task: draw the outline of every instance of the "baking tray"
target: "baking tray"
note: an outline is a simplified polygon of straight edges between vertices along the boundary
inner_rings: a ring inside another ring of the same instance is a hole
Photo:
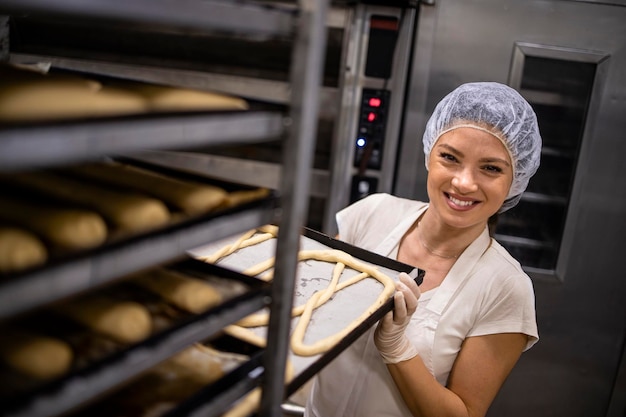
[[[382,285],[373,279],[366,279],[335,294],[326,304],[316,309],[305,335],[304,342],[309,344],[342,330],[371,305],[381,292]],[[294,379],[286,385],[286,396],[292,395],[327,364],[359,337],[393,307],[393,301],[391,297],[385,304],[364,320],[354,329],[325,353],[307,357],[295,355],[289,348],[288,359],[292,362],[295,372]],[[424,271],[414,267],[351,245],[305,227],[300,239],[300,250],[322,250],[335,249],[343,251],[363,262],[372,265],[395,280],[399,272],[406,272],[420,283],[423,279]],[[304,304],[312,294],[326,287],[332,276],[333,263],[310,260],[298,263],[298,271],[295,285],[294,306]],[[275,255],[276,238],[257,245],[242,249],[218,261],[217,264],[241,272]],[[224,246],[237,240],[240,235],[235,235],[189,251],[195,257],[210,256]],[[267,335],[267,325],[251,329],[256,335],[263,336]],[[347,267],[340,282],[358,273]],[[297,322],[297,318],[292,321],[292,330]]]
[[[270,288],[269,284],[229,269],[188,258],[167,266],[171,269],[199,277],[213,276],[245,284],[248,290],[227,300],[203,313],[195,315],[182,313],[165,329],[154,332],[151,336],[139,343],[120,348],[112,353],[76,369],[62,377],[39,386],[29,391],[4,398],[0,405],[3,416],[20,417],[52,416],[67,412],[98,397],[115,387],[168,358],[185,347],[219,334],[223,327],[236,321],[266,306],[269,302]]]

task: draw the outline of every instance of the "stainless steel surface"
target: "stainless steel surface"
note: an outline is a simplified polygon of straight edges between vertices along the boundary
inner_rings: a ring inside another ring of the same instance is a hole
[[[81,19],[95,19],[117,22],[159,24],[172,28],[202,30],[221,30],[265,36],[283,36],[292,35],[294,28],[294,14],[277,8],[261,7],[251,2],[240,1],[236,3],[206,0],[202,1],[186,1],[183,8],[180,2],[173,0],[135,0],[131,2],[123,0],[60,0],[52,2],[45,0],[3,0],[0,4],[0,11],[9,14],[14,12],[19,14],[26,13],[77,17]]]
[[[623,168],[622,156],[626,150],[623,133],[626,128],[626,23],[626,8],[607,2],[484,0],[475,1],[439,0],[434,7],[422,5],[419,15],[417,38],[406,111],[395,194],[426,200],[426,177],[421,140],[425,124],[436,103],[448,92],[463,82],[486,81],[508,82],[515,51],[522,45],[543,45],[557,50],[575,50],[606,58],[599,60],[569,205],[558,269],[563,281],[534,276],[540,343],[524,354],[489,410],[489,416],[599,416],[622,417],[624,412],[623,367],[623,350],[626,326],[626,282],[623,278],[622,252],[626,244],[626,172]]]
[[[331,177],[330,191],[325,208],[326,216],[323,223],[323,231],[331,235],[337,232],[333,214],[350,203],[351,178],[358,170],[353,166],[358,123],[361,116],[360,111],[361,93],[363,88],[387,89],[392,93],[387,113],[387,120],[383,150],[383,158],[380,170],[366,170],[365,174],[378,179],[378,192],[390,192],[393,187],[396,157],[399,144],[399,138],[405,91],[408,74],[409,61],[413,45],[413,34],[415,26],[416,9],[403,9],[366,5],[357,5],[348,17],[346,29],[341,81],[339,88],[340,100],[340,112],[336,122],[331,155],[330,173]],[[392,75],[387,80],[365,76],[365,67],[370,26],[369,21],[372,15],[392,16],[399,19],[398,38],[394,53]]]
[[[221,115],[204,115],[152,117],[133,119],[115,119],[78,123],[70,125],[48,125],[13,127],[0,130],[0,171],[6,171],[81,161],[107,154],[138,151],[149,149],[179,149],[228,143],[249,143],[265,141],[278,137],[286,130],[284,116],[278,112],[234,112]]]
[[[9,16],[2,16],[0,13],[0,63],[9,61]]]
[[[300,0],[300,19],[293,50],[291,73],[292,88],[291,97],[291,114],[292,120],[284,151],[284,169],[281,185],[281,206],[284,211],[279,223],[281,229],[277,240],[274,283],[272,287],[272,299],[266,352],[264,356],[265,376],[259,414],[267,417],[280,415],[285,393],[285,372],[296,271],[300,231],[305,224],[308,202],[310,175],[318,120],[319,96],[319,88],[322,83],[323,61],[326,42],[326,15],[328,7],[328,0]]]
[[[136,159],[199,174],[247,185],[258,186],[278,190],[280,186],[280,179],[284,168],[279,164],[254,160],[245,160],[238,158],[206,154],[195,152],[156,151],[142,153],[133,157]],[[328,174],[327,170],[312,169],[310,181],[310,196],[326,197],[328,193]]]

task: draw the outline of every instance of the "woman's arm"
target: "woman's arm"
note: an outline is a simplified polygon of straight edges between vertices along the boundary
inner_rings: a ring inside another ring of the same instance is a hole
[[[380,321],[374,335],[374,341],[396,384],[405,402],[415,417],[484,417],[492,401],[520,356],[527,343],[527,335],[520,333],[504,333],[470,337],[465,339],[454,363],[448,381],[448,386],[444,387],[433,377],[425,366],[418,352],[406,336],[405,329],[417,307],[421,289],[405,274],[400,274],[394,301],[394,309]]]
[[[452,368],[447,387],[440,385],[427,369],[419,355],[409,360],[387,366],[405,402],[415,417],[441,417],[446,416],[481,417],[485,415],[491,403],[523,351],[527,341],[527,336],[520,333],[507,333],[466,338]]]

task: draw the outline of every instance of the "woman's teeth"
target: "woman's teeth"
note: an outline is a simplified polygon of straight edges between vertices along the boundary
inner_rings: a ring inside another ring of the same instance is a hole
[[[451,196],[449,196],[449,199],[455,204],[461,206],[468,206],[474,203],[472,202],[474,201],[465,201],[459,200]]]

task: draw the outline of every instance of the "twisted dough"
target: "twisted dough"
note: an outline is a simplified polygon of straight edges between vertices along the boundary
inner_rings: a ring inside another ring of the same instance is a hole
[[[336,262],[332,279],[327,288],[312,295],[306,303],[292,309],[292,317],[301,317],[293,331],[291,339],[291,349],[298,356],[311,356],[325,352],[355,329],[358,325],[383,305],[388,298],[392,296],[395,290],[395,282],[389,277],[370,265],[359,261],[344,251],[332,250],[306,250],[298,252],[298,260],[302,261],[311,259],[326,262]],[[375,301],[361,315],[340,331],[316,342],[311,345],[305,345],[303,339],[314,310],[328,301],[334,293],[339,291],[368,277],[371,277],[382,283],[384,288]],[[247,327],[253,327],[266,326],[269,322],[269,313],[257,313],[240,320],[236,325],[228,326],[227,333],[236,333],[238,337],[255,344],[264,343],[264,339],[251,331],[242,328]],[[255,236],[256,230],[249,231],[232,244],[228,245],[206,259],[211,259],[215,262],[239,249],[270,239],[276,236],[277,229],[265,229],[263,234]],[[274,266],[274,257],[247,269],[243,273],[248,275],[257,276],[267,271]],[[337,282],[346,266],[361,273],[341,283]],[[271,280],[271,272],[259,277],[265,280]]]

